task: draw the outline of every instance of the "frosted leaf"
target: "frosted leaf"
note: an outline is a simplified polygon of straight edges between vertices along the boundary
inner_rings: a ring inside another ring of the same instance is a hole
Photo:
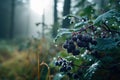
[[[116,18],[116,15],[120,14],[114,9],[111,10],[97,17],[95,21],[94,20],[94,24],[97,24],[95,25],[100,24],[102,23],[100,22],[104,22],[108,19],[110,19],[113,18],[111,17]]]
[[[92,63],[91,68],[97,69],[96,68],[96,67],[98,64],[98,62],[97,62],[93,64]]]

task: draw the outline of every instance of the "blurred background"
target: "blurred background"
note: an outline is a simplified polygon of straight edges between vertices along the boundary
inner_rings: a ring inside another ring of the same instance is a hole
[[[0,0],[0,80],[38,80],[38,58],[40,64],[43,60],[50,68],[50,70],[51,80],[64,80],[67,78],[61,79],[56,79],[55,76],[57,72],[57,68],[56,70],[52,62],[55,57],[60,55],[58,51],[64,51],[60,45],[56,45],[53,40],[57,34],[57,30],[60,28],[70,28],[70,19],[64,19],[64,16],[71,14],[79,16],[82,16],[89,19],[94,19],[99,15],[111,9],[120,7],[120,3],[119,0]],[[43,80],[45,79],[40,79]]]

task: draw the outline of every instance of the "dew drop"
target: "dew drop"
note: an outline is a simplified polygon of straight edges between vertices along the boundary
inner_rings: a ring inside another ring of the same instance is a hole
[[[120,26],[119,27],[120,29]]]
[[[56,47],[59,45],[55,44],[55,48]]]
[[[112,4],[108,3],[108,7],[109,6]]]
[[[92,59],[89,59],[89,61],[92,61]]]
[[[94,74],[96,72],[91,72]]]
[[[94,12],[92,9],[91,12]]]
[[[117,3],[120,4],[120,2]]]
[[[112,26],[115,26],[115,24],[112,24]]]
[[[105,21],[106,25],[108,22],[109,21]]]

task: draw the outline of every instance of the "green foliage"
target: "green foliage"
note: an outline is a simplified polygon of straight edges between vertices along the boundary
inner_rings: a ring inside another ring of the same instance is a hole
[[[101,39],[103,38],[98,38],[97,41],[98,43],[94,48],[99,51],[106,53],[110,53],[112,49],[116,48],[118,43],[119,42],[117,42],[112,38],[107,38]]]
[[[67,37],[71,36],[71,33],[78,30],[79,29],[72,29],[60,28],[59,30],[58,28],[58,33],[56,37],[55,38],[55,43],[59,37],[60,38],[64,36]]]
[[[79,79],[86,80],[110,80],[108,79],[112,78],[112,80],[119,80],[118,76],[120,76],[119,63],[120,63],[119,56],[118,58],[120,51],[120,46],[119,48],[120,42],[120,34],[119,23],[119,19],[120,15],[118,11],[114,9],[111,10],[103,14],[99,15],[96,19],[88,20],[84,18],[80,17],[72,16],[68,16],[73,18],[70,19],[80,19],[78,23],[77,21],[74,25],[73,23],[73,27],[69,29],[60,29],[60,30],[56,39],[60,37],[62,38],[62,35],[64,39],[65,37],[64,41],[70,39],[70,40],[77,34],[82,34],[83,36],[88,35],[86,36],[91,36],[93,40],[96,40],[96,44],[94,45],[91,43],[89,43],[91,49],[89,50],[88,50],[85,48],[80,48],[79,45],[78,47],[76,42],[73,42],[73,43],[80,50],[80,54],[76,56],[71,54],[73,52],[67,54],[66,52],[62,52],[62,50],[60,55],[59,56],[61,60],[62,58],[68,61],[71,61],[73,65],[72,66],[72,70],[71,70],[67,72],[62,72],[65,74],[70,73],[68,72],[77,73],[77,75],[79,70],[83,71],[82,72],[82,74],[75,77],[79,77],[78,80],[81,80]],[[77,80],[72,76],[70,76],[71,80]],[[116,71],[118,75],[116,76],[112,74],[114,74],[116,73]],[[111,24],[115,24],[116,21],[116,25],[112,26]],[[82,19],[85,19],[83,22]],[[96,28],[96,30],[92,29],[95,28]],[[68,35],[67,36],[63,36],[64,35]],[[67,45],[73,44],[71,43]],[[93,52],[98,51],[95,53]],[[102,76],[107,75],[104,77]],[[105,22],[108,21],[108,23]],[[58,60],[59,62],[59,57]],[[69,41],[67,42],[69,43]]]
[[[120,17],[120,13],[118,12],[114,9],[111,10],[103,14],[98,16],[94,21],[94,25],[100,25],[104,23],[102,22],[111,23],[113,24],[114,21],[117,21],[118,22]],[[112,20],[112,22],[108,22],[111,20]]]

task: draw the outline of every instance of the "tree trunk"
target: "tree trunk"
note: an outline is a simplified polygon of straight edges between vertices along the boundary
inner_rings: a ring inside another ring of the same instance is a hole
[[[65,16],[69,14],[70,14],[70,10],[71,6],[70,7],[71,3],[71,0],[64,0],[63,12],[63,16]],[[70,20],[66,18],[66,19],[63,20],[62,24],[62,28],[68,28],[70,24]]]
[[[54,0],[54,23],[55,25],[58,21],[58,16],[57,13],[58,15],[57,8],[57,4],[58,0]]]
[[[14,36],[14,22],[15,10],[15,0],[12,0],[11,3],[11,21],[10,34],[10,35],[11,40]]]
[[[54,0],[54,24],[52,30],[52,37],[55,37],[57,33],[58,27],[58,17],[57,4],[58,0]]]

